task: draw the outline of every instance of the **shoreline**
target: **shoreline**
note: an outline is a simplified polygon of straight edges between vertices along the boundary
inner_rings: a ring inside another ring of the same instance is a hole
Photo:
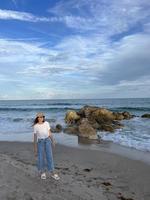
[[[117,200],[121,199],[128,200],[150,200],[150,166],[146,163],[109,152],[93,150],[82,148],[68,147],[63,145],[57,144],[55,148],[53,148],[55,168],[61,178],[61,180],[57,182],[55,180],[49,179],[42,181],[37,175],[36,160],[33,154],[33,146],[31,142],[0,142],[0,173],[1,177],[0,182],[0,199],[7,200],[12,198],[16,200],[24,199],[41,200],[41,199],[48,200],[95,200],[99,199],[104,200]]]
[[[88,143],[81,143],[75,144],[63,143],[57,142],[57,146],[58,145],[70,148],[80,149],[84,149],[94,151],[92,150],[104,152],[121,156],[127,158],[132,159],[130,160],[135,160],[146,163],[146,164],[150,165],[150,152],[147,152],[143,151],[133,148],[129,147],[114,143],[115,142],[102,140],[101,139],[100,143],[96,144]],[[0,144],[4,142],[9,143],[29,143],[29,144],[33,142],[31,141],[15,141],[0,140]]]

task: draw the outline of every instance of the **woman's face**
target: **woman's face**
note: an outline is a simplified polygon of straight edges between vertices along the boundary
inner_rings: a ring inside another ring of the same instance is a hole
[[[43,122],[44,117],[43,116],[39,116],[41,117],[38,117],[38,121],[39,123],[43,123]]]

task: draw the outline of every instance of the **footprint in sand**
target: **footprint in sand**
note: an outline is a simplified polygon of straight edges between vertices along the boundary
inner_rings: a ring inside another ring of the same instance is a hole
[[[135,200],[132,198],[127,198],[125,197],[120,193],[119,192],[117,198],[121,200]]]
[[[92,168],[86,168],[82,170],[86,172],[90,172],[94,169]]]
[[[102,182],[101,184],[105,186],[111,186],[113,185],[109,182]]]

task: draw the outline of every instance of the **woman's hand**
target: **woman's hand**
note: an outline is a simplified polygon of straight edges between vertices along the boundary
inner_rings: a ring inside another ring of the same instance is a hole
[[[53,135],[49,136],[49,137],[51,141],[53,146],[55,147],[56,143],[55,139],[51,136]]]
[[[56,143],[55,139],[54,139],[52,134],[50,130],[49,131],[49,137],[51,140],[53,146],[55,147]]]
[[[37,136],[38,135],[34,134],[34,139],[33,143],[34,147],[34,154],[36,158],[37,155]]]
[[[52,143],[52,144],[55,148],[56,142],[53,138]]]
[[[37,154],[37,146],[34,146],[34,155],[36,158]]]

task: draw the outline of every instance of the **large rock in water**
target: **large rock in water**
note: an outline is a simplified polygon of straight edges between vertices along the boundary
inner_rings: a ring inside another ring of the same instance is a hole
[[[80,116],[75,112],[77,111],[71,110],[67,112],[65,118],[65,122],[68,124],[72,124],[76,122],[80,119]]]
[[[150,118],[150,114],[146,113],[147,114],[144,114],[140,117],[145,118]]]
[[[91,139],[97,139],[97,135],[96,131],[90,124],[87,118],[83,118],[81,121],[81,124],[79,126],[79,136],[82,137],[88,138]]]
[[[99,108],[97,109],[91,113],[90,119],[92,120],[92,119],[97,121],[99,123],[106,121],[110,121],[110,122],[114,120],[114,117],[113,112],[110,111],[104,108]]]
[[[72,133],[80,136],[83,137],[91,139],[96,139],[97,137],[96,131],[102,131],[115,132],[116,129],[119,129],[123,127],[123,126],[119,121],[127,119],[131,119],[133,116],[128,112],[112,112],[112,111],[105,108],[96,107],[94,106],[89,106],[87,105],[83,107],[78,111],[71,110],[66,113],[65,120],[69,127],[67,127],[65,131],[69,133]]]

